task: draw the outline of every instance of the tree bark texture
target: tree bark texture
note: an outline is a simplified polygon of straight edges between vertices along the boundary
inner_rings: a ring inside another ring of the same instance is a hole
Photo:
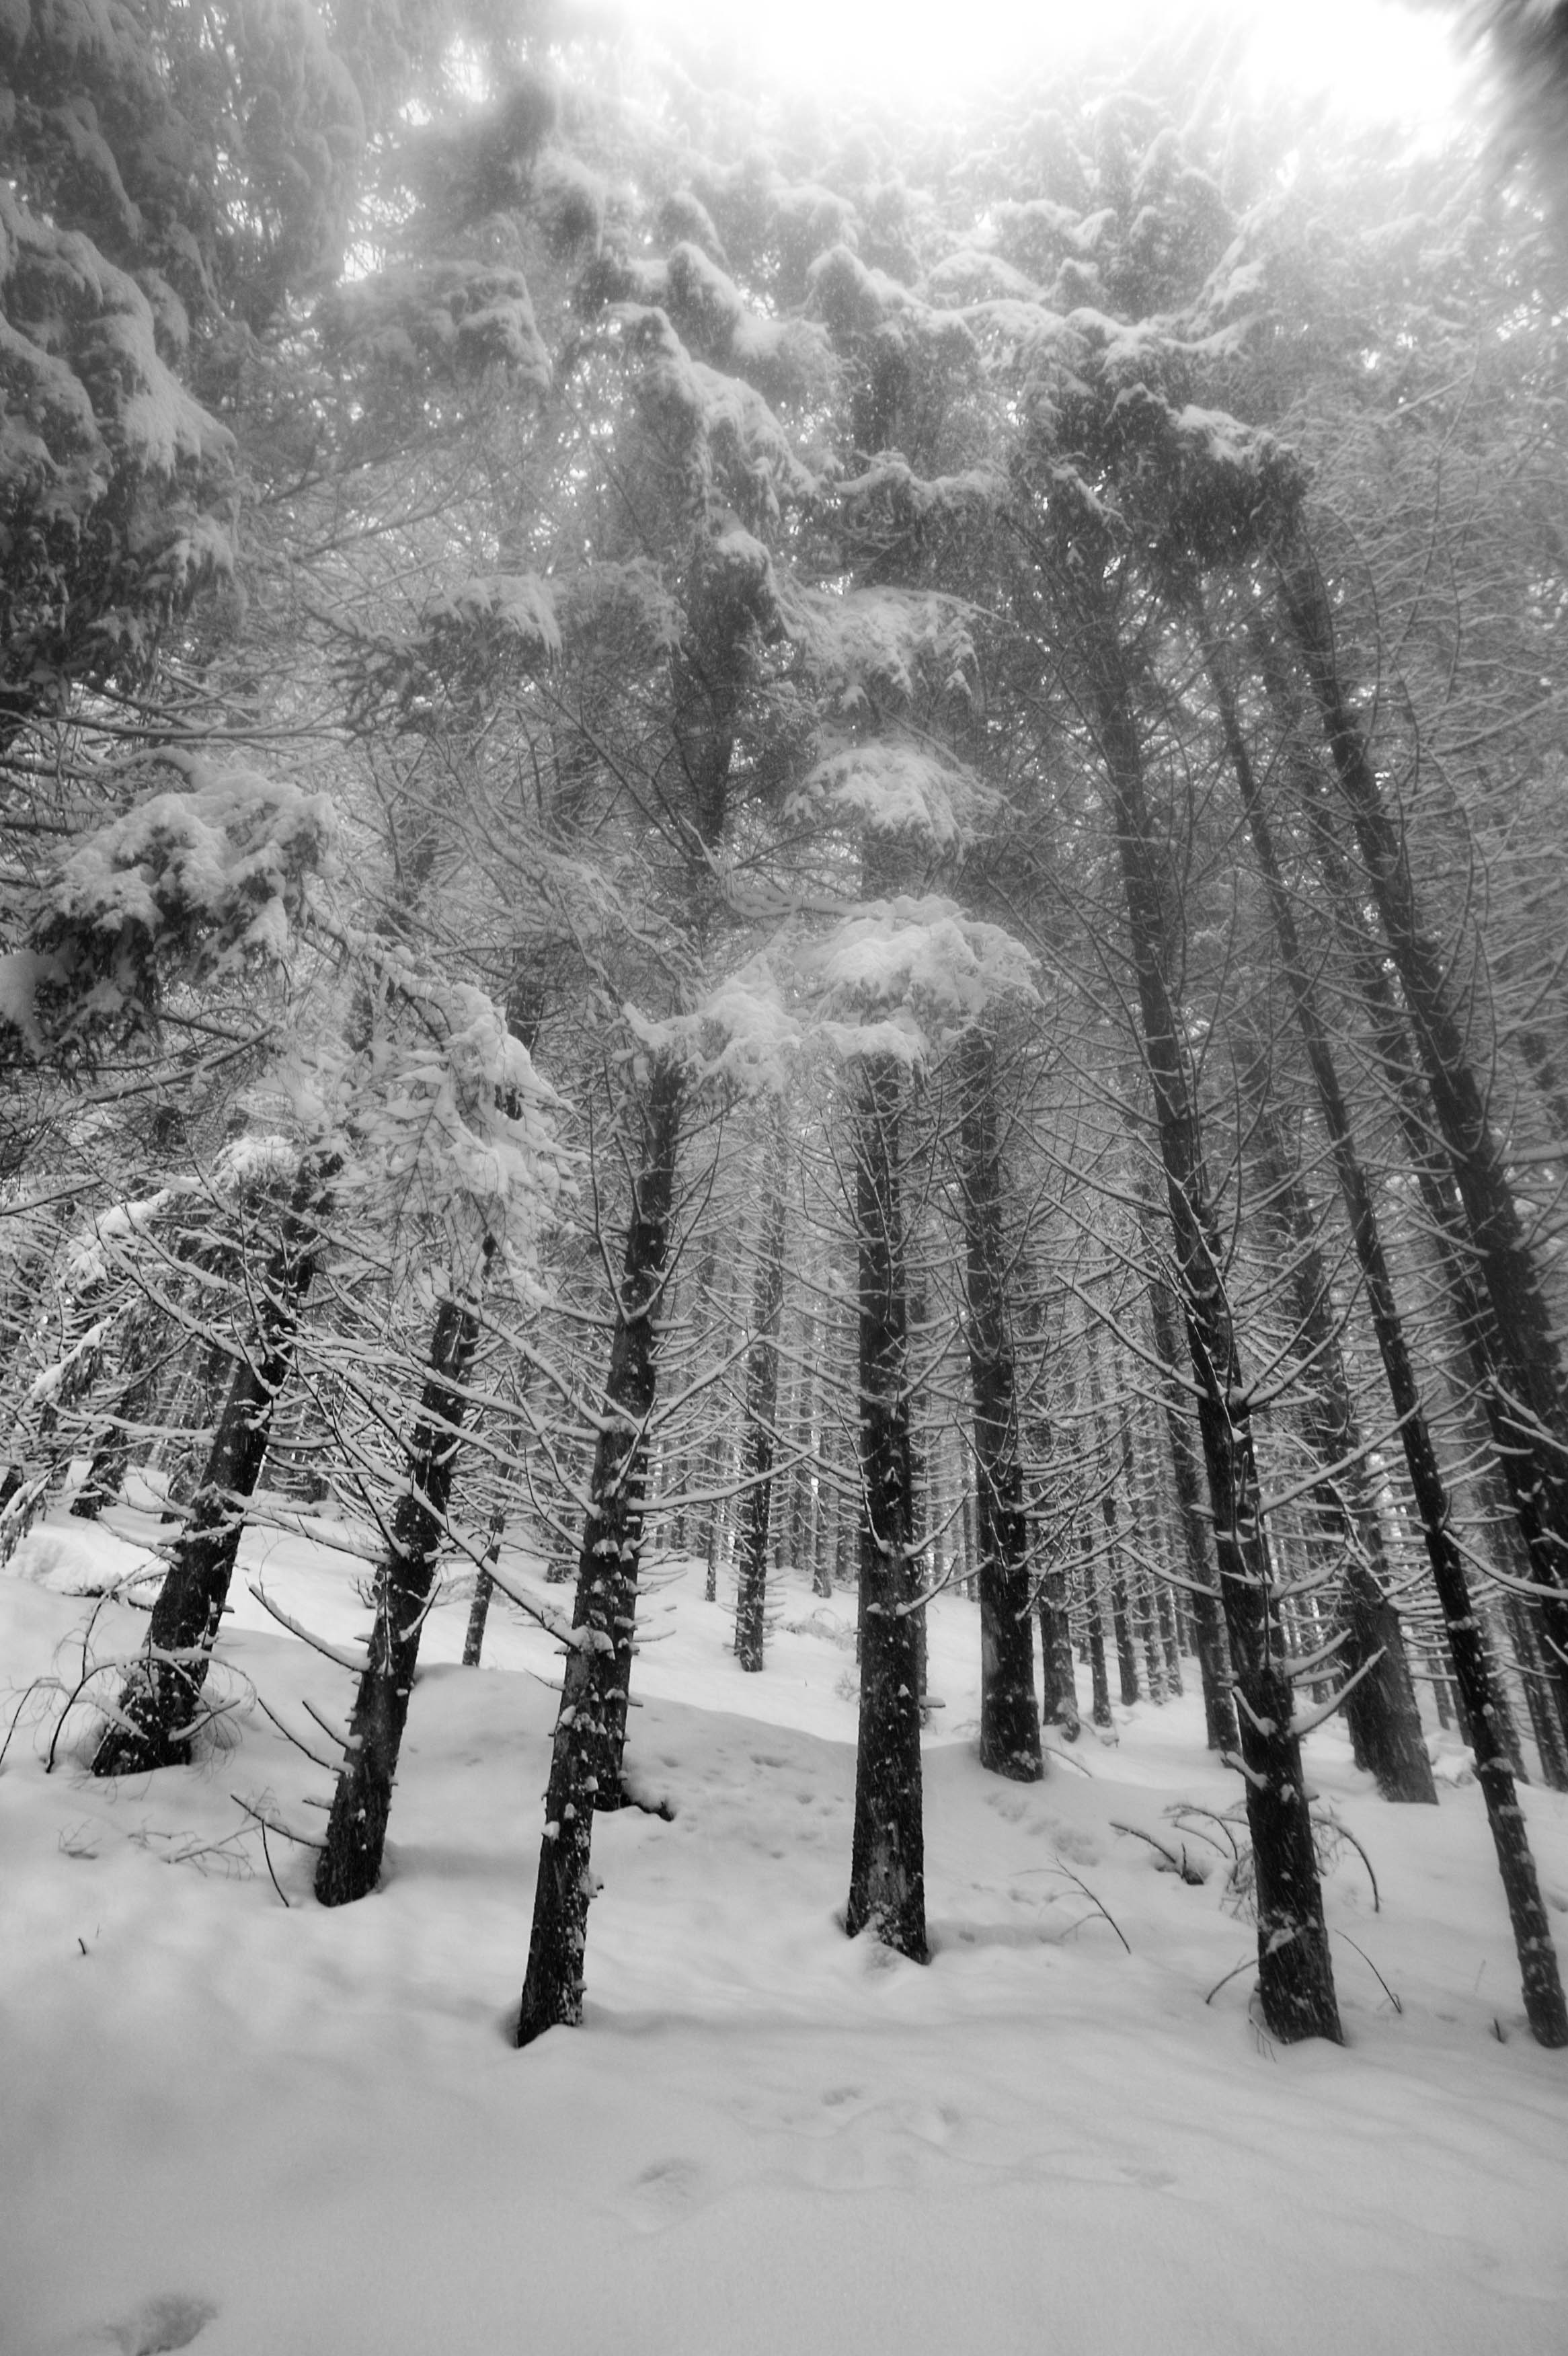
[[[1554,2047],[1568,2043],[1568,2010],[1509,1762],[1502,1718],[1460,1550],[1449,1525],[1449,1504],[1424,1416],[1372,1208],[1325,1038],[1316,1056],[1311,1032],[1303,1027],[1392,1399],[1462,1702],[1518,1948],[1527,2015],[1539,2042]],[[1425,991],[1441,1042],[1417,1012],[1408,979],[1406,990],[1444,1133],[1458,1171],[1457,1143],[1467,1144],[1477,1167],[1495,1158],[1495,1146],[1445,989],[1434,946],[1416,936],[1413,896],[1402,840],[1387,818],[1364,746],[1345,706],[1333,666],[1326,603],[1314,582],[1321,612],[1306,605],[1300,568],[1287,576],[1286,603],[1317,692],[1397,967],[1406,976],[1393,932],[1402,929],[1412,975]],[[1541,1312],[1545,1311],[1509,1195],[1507,1216],[1518,1237],[1520,1266],[1514,1272]],[[1477,1257],[1485,1268],[1489,1247],[1460,1176]],[[1439,1077],[1466,1115],[1453,1135],[1439,1094]],[[1499,1228],[1490,1231],[1490,1258],[1509,1258]],[[1500,1332],[1505,1323],[1488,1274],[1493,1312]],[[1466,1127],[1473,1115],[1484,1138]],[[1380,823],[1361,826],[1366,813]]]
[[[1329,820],[1316,775],[1298,772],[1297,781],[1319,867],[1328,886],[1335,928],[1370,1023],[1372,1051],[1391,1100],[1429,1226],[1429,1241],[1448,1301],[1451,1323],[1465,1381],[1484,1421],[1493,1460],[1492,1480],[1500,1485],[1525,1558],[1513,1573],[1534,1581],[1539,1591],[1528,1601],[1531,1624],[1541,1626],[1548,1699],[1562,1739],[1568,1740],[1568,1601],[1556,1586],[1562,1556],[1542,1517],[1542,1496],[1530,1461],[1515,1445],[1496,1370],[1501,1356],[1490,1305],[1474,1272],[1464,1214],[1447,1152],[1434,1129],[1431,1104],[1380,947],[1365,917],[1348,859]],[[1276,650],[1265,636],[1260,648],[1272,695],[1284,705]]]
[[[1255,1173],[1284,1258],[1285,1285],[1292,1318],[1308,1364],[1303,1420],[1307,1447],[1324,1471],[1311,1494],[1317,1523],[1340,1560],[1338,1612],[1346,1639],[1339,1657],[1351,1681],[1344,1706],[1355,1757],[1390,1801],[1435,1804],[1437,1796],[1426,1752],[1398,1612],[1388,1597],[1385,1550],[1339,1341],[1337,1322],[1309,1206],[1271,1103],[1260,1056],[1242,1073],[1242,1087],[1252,1108]],[[1398,1321],[1368,1187],[1352,1148],[1346,1145],[1355,1165],[1347,1215],[1370,1223],[1357,1229],[1357,1243],[1380,1344],[1385,1338],[1379,1307]],[[1423,1474],[1417,1511],[1448,1507],[1443,1486],[1431,1487],[1435,1453],[1418,1404],[1400,1429],[1408,1461],[1412,1440]],[[1390,1340],[1397,1357],[1389,1373],[1391,1391],[1414,1392],[1402,1327]],[[1345,1111],[1335,1083],[1335,1098],[1323,1110],[1339,1164],[1333,1110]],[[1282,944],[1288,953],[1296,947],[1293,926]],[[1322,1054],[1327,1055],[1326,1037],[1316,1033]],[[1265,830],[1261,850],[1273,854]]]
[[[647,1425],[656,1396],[658,1322],[669,1250],[682,1095],[680,1068],[662,1057],[653,1066],[644,1113],[644,1138],[628,1229],[600,1432],[596,1443],[574,1612],[575,1644],[568,1649],[553,1748],[528,1962],[515,2038],[523,2046],[552,2026],[580,2023],[588,1906],[595,1890],[591,1869],[592,1819],[601,1794],[618,1804],[641,1545]]]
[[[736,1653],[743,1671],[758,1672],[764,1665],[767,1580],[779,1385],[779,1341],[783,1300],[786,1205],[782,1176],[784,1133],[781,1118],[775,1129],[770,1170],[764,1204],[750,1345],[746,1363],[742,1474],[746,1485],[740,1503],[736,1633]]]
[[[1342,2041],[1309,1811],[1294,1719],[1294,1702],[1265,1533],[1246,1391],[1224,1278],[1224,1258],[1208,1203],[1198,1118],[1178,1019],[1163,970],[1164,926],[1156,861],[1144,798],[1142,754],[1128,680],[1110,615],[1090,610],[1085,641],[1088,678],[1108,774],[1146,1064],[1151,1082],[1172,1227],[1176,1284],[1186,1324],[1208,1482],[1221,1596],[1230,1643],[1258,1902],[1259,1989],[1265,2026],[1283,2042],[1316,2035]]]
[[[980,1756],[982,1766],[1017,1781],[1037,1780],[1043,1771],[1033,1666],[1029,1566],[1014,1353],[1004,1291],[1006,1258],[1003,1215],[1004,1177],[997,1127],[993,1045],[976,1027],[966,1033],[960,1049],[961,1101],[960,1141],[965,1247],[965,1329],[973,1406],[982,1663]]]
[[[1165,1279],[1156,1271],[1149,1284],[1151,1323],[1157,1355],[1166,1372],[1164,1409],[1185,1548],[1186,1571],[1205,1709],[1207,1746],[1213,1751],[1237,1752],[1240,1740],[1231,1687],[1228,1644],[1202,1494],[1203,1473],[1199,1451],[1193,1439],[1189,1409],[1176,1373],[1182,1350],[1176,1305]]]
[[[1113,1728],[1102,1617],[1091,1537],[1086,1528],[1081,1535],[1080,1543],[1084,1559],[1084,1608],[1091,1680],[1091,1720],[1096,1727],[1108,1730]]]
[[[851,1880],[844,1924],[851,1937],[868,1927],[878,1940],[916,1961],[927,1958],[918,1669],[914,1622],[913,1514],[907,1283],[900,1163],[904,1073],[893,1056],[866,1057],[855,1078],[854,1108],[858,1271],[859,1465],[863,1500],[859,1540],[861,1678]]]
[[[233,1372],[201,1479],[154,1607],[144,1654],[121,1690],[116,1715],[93,1756],[94,1776],[127,1774],[188,1762],[189,1740],[225,1606],[247,1508],[266,1454],[275,1402],[293,1365],[299,1318],[322,1246],[322,1224],[328,1214],[337,1158],[311,1154],[301,1162],[278,1241],[261,1277],[256,1341]]]
[[[464,1422],[464,1392],[479,1332],[475,1305],[448,1297],[438,1304],[418,1418],[408,1449],[407,1484],[394,1510],[388,1548],[376,1571],[373,1626],[353,1708],[314,1890],[320,1904],[330,1907],[351,1902],[373,1890],[380,1877],[393,1787],[424,1620],[428,1611]]]
[[[1367,743],[1338,674],[1330,601],[1310,553],[1298,542],[1282,552],[1282,605],[1310,683],[1388,947],[1400,980],[1434,1108],[1463,1205],[1473,1258],[1490,1312],[1489,1348],[1495,1352],[1494,1408],[1501,1433],[1499,1452],[1534,1558],[1545,1561],[1553,1588],[1568,1590],[1568,1386],[1545,1294],[1522,1226],[1503,1152],[1472,1057],[1473,1011],[1455,991],[1441,946],[1423,922],[1402,824],[1388,806]],[[1568,1652],[1568,1621],[1555,1597],[1547,1630],[1554,1646]]]
[[[493,1567],[498,1560],[505,1528],[505,1512],[499,1506],[492,1515],[485,1554],[477,1576],[465,1635],[462,1665],[479,1666],[494,1588]]]
[[[1037,1604],[1042,1657],[1042,1724],[1054,1726],[1068,1741],[1077,1741],[1081,1730],[1070,1626],[1068,1569],[1059,1553],[1046,1569],[1041,1578]]]

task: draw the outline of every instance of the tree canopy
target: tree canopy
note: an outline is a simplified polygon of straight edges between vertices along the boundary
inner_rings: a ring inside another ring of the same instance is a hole
[[[762,1666],[769,1547],[859,1595],[861,1764],[846,1922],[922,1956],[920,1602],[953,1577],[977,1582],[986,1672],[982,1762],[1021,1782],[1041,1772],[1040,1724],[1077,1736],[1074,1638],[1135,1692],[1196,1657],[1252,1843],[1262,2016],[1278,2037],[1339,2036],[1300,1738],[1334,1708],[1391,1802],[1431,1800],[1418,1684],[1472,1740],[1538,2038],[1568,2043],[1552,1938],[1513,1793],[1521,1772],[1568,1786],[1568,1400],[1559,1201],[1568,1145],[1561,658],[1568,611],[1558,192],[1537,172],[1501,176],[1482,126],[1412,143],[1253,81],[1223,20],[1165,23],[933,112],[833,91],[769,94],[711,54],[578,7],[17,3],[0,37],[0,1240],[10,1443],[0,1528],[7,1551],[74,1462],[80,1511],[112,1507],[133,1464],[158,1472],[185,1514],[146,1647],[105,1706],[96,1772],[188,1759],[244,1515],[346,1502],[373,1537],[372,1610],[317,1892],[339,1904],[374,1886],[424,1612],[454,1558],[477,1576],[476,1653],[506,1526],[524,1530],[538,1575],[521,1598],[566,1648],[520,2041],[581,2014],[594,1817],[619,1801],[639,1581],[660,1548],[736,1558],[743,1660]]]

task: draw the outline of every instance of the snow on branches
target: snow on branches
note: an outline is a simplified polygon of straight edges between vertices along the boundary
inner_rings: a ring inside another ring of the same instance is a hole
[[[760,394],[771,399],[800,399],[822,392],[828,381],[828,354],[821,327],[797,318],[776,319],[749,306],[732,280],[700,244],[682,240],[661,260],[613,261],[599,274],[596,290],[604,298],[660,308],[698,362],[748,380]]]
[[[516,267],[457,256],[420,267],[397,265],[334,289],[319,308],[317,320],[330,355],[345,365],[467,382],[499,369],[514,385],[545,394],[553,381],[550,357],[539,333],[526,280]]]
[[[1037,1003],[1032,957],[1002,927],[966,916],[954,902],[936,897],[898,896],[858,908],[801,957],[803,975],[813,994],[813,1031],[843,1058],[890,1055],[906,1064],[921,1064],[966,1028],[1007,1006]]]
[[[908,707],[920,694],[972,700],[976,662],[972,634],[966,610],[953,598],[886,587],[862,589],[844,594],[791,584],[781,602],[787,633],[800,648],[805,662],[842,713]]]
[[[712,986],[690,1012],[655,1021],[628,1003],[621,1011],[636,1042],[634,1055],[674,1057],[691,1087],[716,1087],[726,1095],[746,1098],[780,1094],[787,1084],[801,1038],[800,1023],[789,1008],[771,956],[761,951]]]
[[[107,260],[86,236],[35,217],[0,180],[0,712],[53,709],[73,676],[102,678],[144,664],[159,627],[200,588],[231,573],[238,494],[232,437],[188,392],[162,355],[183,333],[183,309],[166,286],[160,316],[141,284]]]
[[[322,1146],[342,1160],[338,1194],[390,1230],[392,1260],[407,1269],[437,1265],[458,1292],[475,1286],[480,1257],[497,1249],[514,1285],[526,1290],[542,1228],[572,1180],[572,1157],[557,1137],[554,1117],[561,1104],[490,998],[475,985],[421,971],[384,945],[360,940],[353,961],[369,1032],[360,1047],[331,1036],[291,1076],[296,1113]]]
[[[29,1059],[91,1063],[104,1046],[154,1029],[164,993],[173,980],[204,982],[283,963],[315,879],[330,865],[336,819],[328,798],[242,766],[221,766],[165,753],[164,761],[187,770],[188,787],[151,795],[78,845],[46,885],[26,947],[0,959],[0,1053]]]
[[[837,748],[816,765],[786,804],[786,819],[814,812],[855,832],[903,837],[942,854],[961,850],[972,830],[972,819],[985,798],[984,789],[970,772],[918,744],[879,739]]]
[[[686,477],[699,492],[715,488],[746,526],[760,529],[779,519],[784,504],[809,505],[818,494],[817,479],[798,459],[779,422],[760,394],[740,378],[722,373],[691,356],[664,310],[624,303],[612,305],[606,316],[618,335],[628,362],[628,382],[641,424],[666,470]]]

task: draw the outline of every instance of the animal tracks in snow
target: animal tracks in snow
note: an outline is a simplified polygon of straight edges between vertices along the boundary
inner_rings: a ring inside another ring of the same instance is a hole
[[[625,2209],[632,2222],[644,2232],[658,2232],[705,2204],[707,2178],[701,2165],[689,2158],[674,2155],[653,2161],[640,2171],[629,2187]]]

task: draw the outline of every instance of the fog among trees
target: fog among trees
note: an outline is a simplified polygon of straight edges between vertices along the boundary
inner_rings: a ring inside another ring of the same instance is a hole
[[[1471,10],[1472,102],[1438,133],[1261,78],[1231,18],[1159,12],[922,103],[820,79],[789,90],[749,79],[744,43],[561,3],[23,1],[0,14],[0,1563],[32,1578],[45,1538],[143,1549],[103,1584],[72,1676],[8,1666],[9,1779],[66,1765],[83,1792],[191,1789],[279,1730],[308,1761],[317,1813],[252,1787],[234,1819],[292,1911],[380,1904],[432,1615],[456,1605],[474,1674],[502,1627],[542,1632],[555,1663],[545,1793],[515,1792],[530,1879],[507,2032],[519,2046],[585,2019],[606,1821],[672,1810],[632,1712],[670,1581],[715,1615],[760,1695],[788,1615],[843,1610],[856,1736],[835,1933],[926,1963],[931,1612],[963,1613],[979,1697],[964,1755],[994,1790],[1072,1780],[1100,1742],[1191,1700],[1193,1772],[1228,1778],[1208,1858],[1241,1873],[1252,2020],[1272,2049],[1349,2040],[1324,1881],[1346,1853],[1302,1745],[1334,1731],[1395,1856],[1456,1793],[1484,1819],[1514,1952],[1490,1996],[1549,2050],[1568,2046],[1552,1874],[1531,1838],[1568,1784],[1568,769],[1563,750],[1568,534],[1561,45],[1539,9]],[[301,1704],[225,1664],[261,1539],[309,1542],[359,1621],[356,1641],[256,1590],[337,1697]]]

